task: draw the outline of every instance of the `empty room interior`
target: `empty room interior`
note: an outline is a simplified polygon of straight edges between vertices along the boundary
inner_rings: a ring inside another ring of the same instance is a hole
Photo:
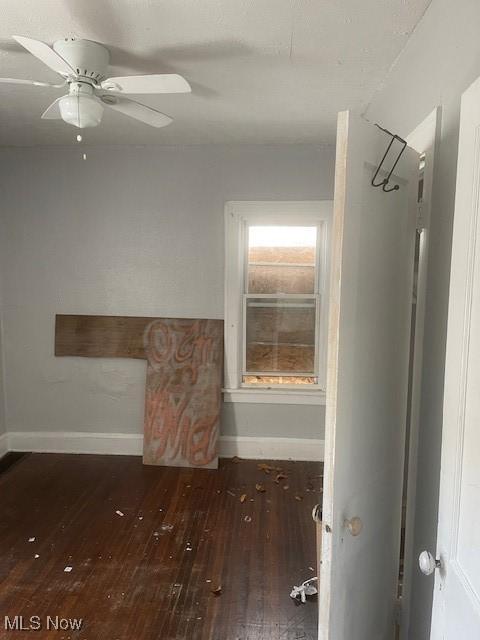
[[[476,640],[480,637],[480,536],[478,524],[480,377],[478,362],[480,319],[477,248],[480,177],[480,6],[476,0],[319,0],[163,0],[3,0],[0,31],[0,639],[125,640]]]

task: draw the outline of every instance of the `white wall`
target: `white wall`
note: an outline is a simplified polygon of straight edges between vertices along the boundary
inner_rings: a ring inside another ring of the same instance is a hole
[[[442,127],[439,153],[435,160],[434,192],[430,238],[430,254],[425,334],[425,342],[417,496],[415,547],[417,554],[424,548],[435,552],[438,503],[444,367],[452,225],[453,219],[459,123],[460,95],[480,73],[480,3],[476,0],[463,0],[459,3],[448,0],[434,0],[391,72],[386,83],[375,97],[366,114],[369,120],[378,122],[403,136],[407,135],[438,105],[442,105]],[[433,583],[433,577],[426,578],[415,567],[412,600],[412,624],[409,637],[413,640],[426,640],[429,636]]]
[[[0,437],[6,433],[5,399],[4,373],[3,352],[3,343],[2,339],[3,327],[2,298],[2,292],[1,271],[0,273]],[[0,458],[5,448],[0,441]],[[0,227],[0,233],[1,231],[1,225]]]
[[[0,258],[4,295],[4,348],[6,368],[7,422],[8,431],[77,431],[139,433],[142,429],[145,362],[141,361],[53,357],[55,313],[105,314],[223,318],[224,255],[223,207],[226,200],[290,200],[331,199],[333,192],[334,148],[326,146],[274,146],[116,147],[87,149],[87,161],[82,161],[82,149],[73,143],[71,148],[43,148],[0,151],[1,191],[3,229]],[[323,407],[226,404],[221,431],[226,434],[323,438]]]

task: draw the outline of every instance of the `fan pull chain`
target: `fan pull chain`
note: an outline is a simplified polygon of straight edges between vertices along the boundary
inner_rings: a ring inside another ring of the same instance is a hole
[[[83,139],[82,135],[78,134],[76,137],[76,141],[79,143],[81,143]],[[87,159],[87,154],[85,153],[82,154],[82,159],[85,160]]]

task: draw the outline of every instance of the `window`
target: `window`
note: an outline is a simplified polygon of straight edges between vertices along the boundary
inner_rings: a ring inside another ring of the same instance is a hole
[[[309,202],[231,202],[226,204],[226,311],[226,400],[249,402],[297,402],[318,404],[322,402],[321,393],[325,388],[325,373],[327,302],[328,231],[332,207],[331,201]]]

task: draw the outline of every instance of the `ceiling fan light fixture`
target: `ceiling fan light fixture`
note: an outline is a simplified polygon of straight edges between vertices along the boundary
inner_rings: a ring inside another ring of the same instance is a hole
[[[81,94],[77,95],[68,95],[61,98],[59,102],[60,113],[63,120],[68,123],[81,129],[98,126],[101,122],[104,110],[101,102],[94,97],[88,95]]]
[[[97,126],[101,123],[104,107],[118,112],[128,117],[152,127],[159,128],[166,126],[172,122],[171,117],[152,107],[125,96],[139,94],[175,94],[191,92],[191,87],[185,78],[175,73],[107,77],[110,58],[109,50],[101,44],[90,40],[67,37],[54,43],[53,48],[46,43],[26,36],[12,36],[16,41],[34,56],[62,77],[62,84],[55,84],[23,79],[8,78],[0,78],[0,84],[16,84],[58,88],[68,85],[68,95],[55,99],[42,114],[42,119],[49,120],[63,119],[67,123],[80,129]]]

